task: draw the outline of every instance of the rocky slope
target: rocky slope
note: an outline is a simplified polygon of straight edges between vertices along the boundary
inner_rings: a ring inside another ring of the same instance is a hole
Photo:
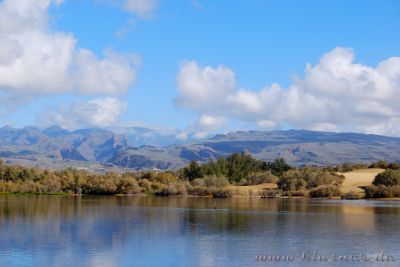
[[[155,130],[137,129],[130,129],[125,132],[116,133],[110,130],[98,129],[85,129],[73,131],[67,131],[55,126],[42,130],[34,127],[27,127],[20,129],[15,129],[7,126],[0,128],[0,157],[8,163],[16,163],[25,165],[55,168],[64,168],[68,166],[86,168],[90,170],[108,169],[175,169],[183,166],[193,159],[200,161],[205,161],[245,150],[258,159],[271,160],[277,157],[284,157],[290,164],[297,165],[311,164],[322,165],[349,162],[367,163],[381,159],[393,161],[400,161],[400,138],[352,133],[334,133],[299,130],[279,131],[263,131],[235,132],[224,135],[218,135],[206,140],[184,144],[170,145],[165,147],[144,145],[155,140],[148,136],[157,136],[157,143],[170,144],[173,138],[172,133],[168,135],[158,134]],[[162,136],[169,139],[163,141]]]

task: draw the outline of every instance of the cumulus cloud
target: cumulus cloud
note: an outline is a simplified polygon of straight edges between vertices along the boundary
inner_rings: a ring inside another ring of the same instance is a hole
[[[375,67],[368,66],[354,62],[354,53],[352,49],[338,47],[322,56],[319,62],[314,66],[308,63],[305,70],[304,79],[296,78],[288,88],[283,88],[278,84],[273,84],[258,91],[239,88],[236,84],[234,72],[225,66],[219,66],[215,68],[208,66],[203,67],[193,61],[182,63],[177,79],[179,95],[175,100],[176,104],[207,116],[223,116],[256,123],[259,127],[269,129],[278,128],[283,124],[298,128],[338,131],[356,131],[381,134],[400,135],[400,106],[397,102],[400,88],[400,57],[393,57],[383,61]]]
[[[201,116],[200,116],[196,124],[197,127],[195,128],[205,131],[212,131],[220,129],[225,123],[225,118],[221,116],[217,117],[208,115],[203,115]]]
[[[69,104],[64,104],[57,108],[50,108],[40,117],[39,125],[44,126],[58,125],[65,129],[71,130],[88,127],[111,127],[119,124],[119,118],[126,109],[127,105],[126,103],[114,97],[106,97],[104,98],[97,98],[87,101],[79,101]]]
[[[77,46],[77,41],[73,34],[55,31],[49,27],[48,9],[53,4],[59,5],[62,1],[58,0],[3,0],[0,4],[0,93],[28,97],[44,95],[55,93],[98,94],[105,94],[114,95],[127,92],[135,79],[135,70],[136,56],[118,54],[111,51],[105,51],[103,57],[99,58],[91,51]]]

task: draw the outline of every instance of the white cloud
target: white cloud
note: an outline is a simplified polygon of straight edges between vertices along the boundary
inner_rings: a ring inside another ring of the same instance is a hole
[[[44,95],[55,93],[100,94],[109,94],[113,95],[127,92],[135,79],[135,67],[136,57],[132,55],[124,55],[105,50],[103,58],[97,57],[92,51],[78,47],[76,38],[71,34],[52,30],[49,26],[48,10],[51,4],[60,4],[61,0],[5,0],[0,3],[0,92],[7,94],[28,97]]]
[[[158,0],[126,0],[124,6],[125,9],[130,12],[142,18],[148,18],[152,17],[155,10],[158,4]]]
[[[298,78],[287,88],[283,88],[278,84],[273,84],[258,91],[243,89],[236,86],[235,75],[233,71],[226,67],[220,66],[213,68],[209,66],[201,67],[195,62],[186,62],[182,64],[177,79],[179,94],[175,101],[176,104],[207,116],[223,116],[256,123],[260,128],[279,128],[279,124],[289,124],[296,128],[303,128],[319,130],[352,131],[394,135],[400,135],[400,106],[397,102],[400,88],[400,57],[394,57],[382,62],[375,67],[354,63],[354,52],[350,49],[338,47],[322,56],[318,64],[314,66],[307,64],[303,80]]]
[[[189,135],[187,132],[178,132],[180,133],[176,134],[176,138],[179,140],[184,141],[188,139]]]
[[[196,124],[198,126],[195,128],[205,131],[214,131],[220,129],[225,123],[225,118],[221,116],[217,117],[212,116],[208,115],[204,115],[200,116]]]
[[[220,104],[226,96],[232,95],[235,91],[235,75],[231,70],[223,66],[220,66],[215,69],[209,66],[202,68],[195,62],[184,62],[181,66],[181,68],[177,78],[178,86],[180,95],[175,99],[175,103],[180,106],[183,106],[200,112],[201,113],[206,113],[210,108],[214,107],[223,108]]]
[[[106,97],[104,98],[98,98],[90,100],[86,102],[82,101],[78,101],[71,104],[66,104],[59,106],[61,107],[46,110],[44,114],[43,113],[38,124],[42,126],[58,125],[66,129],[71,130],[88,127],[112,127],[117,125],[120,123],[119,118],[126,109],[127,105],[126,102],[120,101],[119,99],[112,97]]]

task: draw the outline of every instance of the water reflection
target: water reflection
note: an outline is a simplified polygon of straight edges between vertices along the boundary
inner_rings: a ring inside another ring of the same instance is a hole
[[[376,253],[382,250],[397,256],[399,262],[400,204],[395,201],[334,201],[295,199],[280,199],[238,198],[229,199],[185,198],[117,197],[8,196],[0,196],[0,265],[78,266],[179,266],[252,266],[259,264],[254,260],[256,254],[298,254],[305,250],[309,252],[317,250],[321,253]],[[302,262],[292,266],[302,266]]]

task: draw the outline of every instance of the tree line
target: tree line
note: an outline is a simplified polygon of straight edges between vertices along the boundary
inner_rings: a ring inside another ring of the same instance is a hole
[[[121,174],[115,173],[96,174],[86,171],[69,168],[58,171],[9,165],[5,165],[0,159],[0,192],[11,193],[56,194],[54,193],[72,194],[114,195],[119,194],[153,194],[162,196],[191,194],[204,196],[227,197],[233,194],[230,185],[243,186],[248,186],[268,183],[277,185],[276,193],[288,196],[333,197],[341,197],[340,187],[344,180],[344,176],[338,173],[352,170],[361,166],[373,168],[387,168],[385,172],[377,176],[372,186],[365,188],[367,197],[400,197],[400,171],[397,163],[388,163],[384,161],[379,161],[366,166],[358,164],[343,164],[335,166],[321,167],[305,166],[296,168],[289,165],[284,158],[277,158],[272,161],[264,161],[256,159],[244,151],[243,153],[235,153],[225,158],[221,157],[202,164],[196,161],[191,161],[187,166],[175,171],[151,171],[129,172]]]

